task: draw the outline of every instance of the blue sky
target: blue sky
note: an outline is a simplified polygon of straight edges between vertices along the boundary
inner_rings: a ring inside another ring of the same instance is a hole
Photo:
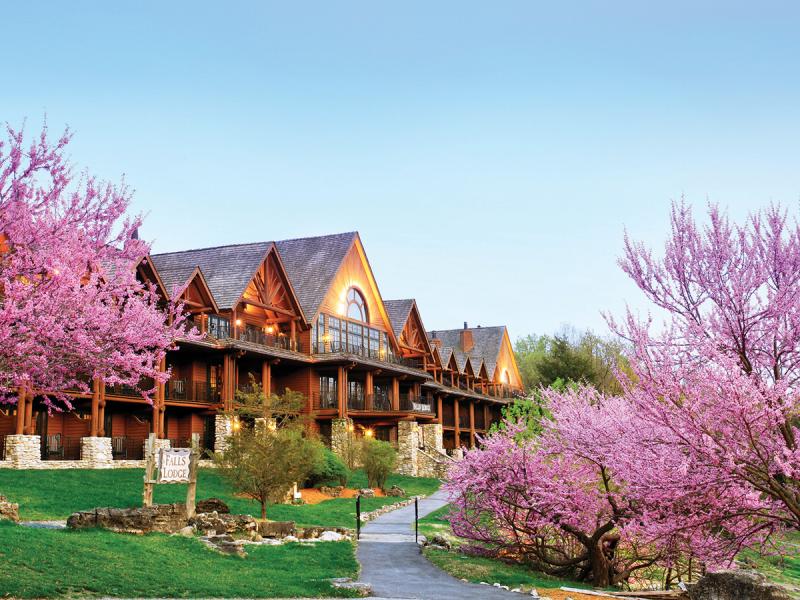
[[[53,129],[68,123],[77,133],[71,151],[74,161],[109,179],[125,176],[136,191],[134,209],[148,213],[142,233],[158,251],[359,230],[385,298],[416,297],[428,328],[508,324],[513,336],[551,331],[566,323],[606,332],[601,310],[620,314],[626,303],[644,308],[642,297],[616,266],[625,226],[636,237],[660,246],[666,233],[669,201],[682,195],[701,209],[708,198],[723,205],[737,218],[773,200],[796,209],[800,190],[800,99],[798,11],[791,3],[427,2],[212,3],[196,2],[16,2],[3,8],[4,84],[0,99],[0,120],[37,126],[45,113]]]

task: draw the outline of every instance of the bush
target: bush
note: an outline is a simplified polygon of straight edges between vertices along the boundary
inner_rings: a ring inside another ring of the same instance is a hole
[[[325,484],[337,484],[342,486],[346,486],[350,475],[350,471],[339,456],[326,447],[319,460],[315,465],[307,480],[307,487],[316,487]]]
[[[397,458],[397,454],[394,448],[388,443],[383,441],[372,439],[365,439],[363,444],[362,453],[362,458],[364,469],[366,473],[368,481],[368,486],[372,488],[384,488],[388,477],[393,472]]]

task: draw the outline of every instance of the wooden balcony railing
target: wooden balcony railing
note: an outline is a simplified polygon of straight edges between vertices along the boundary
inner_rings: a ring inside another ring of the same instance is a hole
[[[170,379],[165,386],[165,399],[175,401],[186,402],[209,403],[217,403],[221,402],[221,391],[217,386],[204,381],[195,381],[183,379]]]
[[[312,395],[313,407],[315,410],[338,409],[338,401],[337,392],[334,390],[325,390],[327,391],[315,392]]]

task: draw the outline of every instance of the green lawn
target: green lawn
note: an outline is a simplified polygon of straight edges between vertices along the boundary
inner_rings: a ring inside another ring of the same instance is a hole
[[[587,588],[585,584],[576,583],[550,577],[519,565],[507,564],[501,561],[488,558],[464,555],[459,552],[426,548],[424,551],[425,557],[438,567],[456,577],[476,583],[485,582],[492,584],[496,582],[513,588],[520,587],[527,591],[533,588],[557,588],[564,586]],[[446,517],[450,506],[446,506],[419,520],[419,531],[429,539],[437,534],[455,540]]]
[[[24,520],[64,519],[72,512],[100,507],[133,507],[141,504],[143,469],[87,470],[76,469],[58,470],[20,470],[0,469],[0,493],[20,505],[20,517]],[[355,499],[333,499],[314,505],[271,505],[267,512],[268,518],[275,520],[293,520],[302,525],[317,525],[347,527],[355,527]],[[232,491],[214,469],[200,469],[199,474],[197,498],[219,497],[228,503],[232,512],[259,515],[260,511],[257,502],[235,497]],[[428,495],[438,489],[439,480],[392,475],[386,486],[399,485],[410,495]],[[155,502],[185,502],[186,485],[156,485]],[[399,498],[362,498],[362,511],[368,511],[396,502]],[[350,487],[366,487],[366,477],[362,471],[356,471],[351,478]]]
[[[0,521],[0,596],[25,598],[93,596],[137,597],[268,597],[348,596],[352,594],[332,588],[328,580],[334,577],[355,576],[358,569],[351,542],[345,542],[248,547],[247,558],[223,555],[205,547],[198,540],[158,534],[140,536],[117,534],[101,530],[59,531],[28,528]]]
[[[749,550],[742,553],[739,558],[740,564],[749,568],[754,568],[764,573],[768,578],[776,583],[793,586],[797,594],[800,595],[800,532],[786,534],[782,540],[777,543],[776,553],[763,556],[754,551]]]

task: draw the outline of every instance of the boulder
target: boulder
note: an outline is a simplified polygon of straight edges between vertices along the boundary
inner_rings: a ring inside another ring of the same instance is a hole
[[[403,497],[407,495],[404,489],[394,484],[390,489],[385,492],[387,496],[394,497]]]
[[[295,535],[296,531],[295,523],[292,521],[281,522],[283,521],[258,521],[258,531],[263,538],[284,538],[290,535]]]
[[[323,494],[328,495],[332,497],[339,497],[344,490],[344,486],[320,486],[319,491]]]
[[[217,534],[234,533],[248,533],[258,529],[258,524],[252,516],[246,515],[220,514],[215,511],[210,513],[198,513],[196,516],[189,520],[189,524],[194,525],[197,530],[203,532],[208,532],[213,531]]]
[[[691,600],[789,600],[791,597],[786,589],[781,586],[767,582],[766,577],[762,574],[757,572],[740,570],[724,570],[719,572],[708,573],[698,580],[697,584],[691,587],[688,592]]]
[[[186,526],[181,529],[176,533],[184,537],[193,537],[195,532],[195,529],[191,526]]]
[[[345,539],[343,535],[337,532],[333,531],[325,531],[319,536],[318,540],[327,542],[334,541],[340,541]]]
[[[67,527],[72,529],[95,528],[102,528],[118,532],[141,534],[153,532],[174,533],[179,531],[187,525],[185,504],[173,503],[134,508],[98,508],[88,511],[80,511],[72,514],[67,520]]]
[[[370,488],[364,488],[359,490],[359,495],[363,497],[367,497],[370,498],[375,496],[374,490]]]
[[[18,510],[19,506],[17,503],[10,503],[5,496],[0,495],[0,520],[7,519],[16,522],[20,521],[19,520]]]
[[[345,528],[317,527],[307,527],[303,528],[298,528],[295,534],[300,540],[311,539],[319,539],[325,532],[332,531],[342,536],[342,538],[350,538],[352,534],[352,530]]]
[[[446,549],[450,549],[452,545],[450,541],[446,538],[439,534],[437,534],[432,537],[430,544],[434,545],[439,546]]]
[[[196,503],[196,513],[207,513],[216,512],[219,514],[229,514],[230,510],[227,504],[222,500],[218,498],[209,498],[201,500]]]

